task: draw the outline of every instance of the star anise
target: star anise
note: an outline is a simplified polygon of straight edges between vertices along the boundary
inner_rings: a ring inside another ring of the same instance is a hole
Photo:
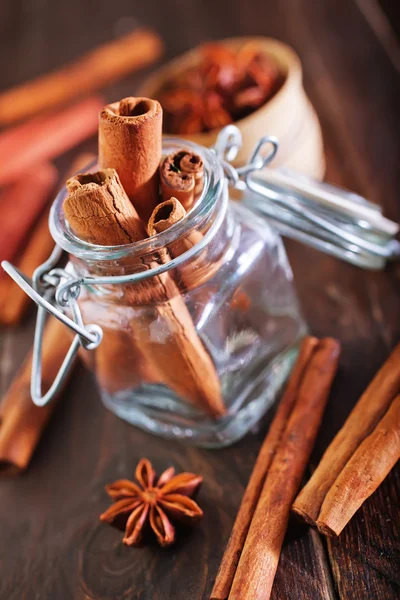
[[[109,509],[100,516],[100,520],[111,523],[121,516],[127,518],[123,542],[130,546],[140,545],[145,530],[149,528],[153,531],[159,544],[166,547],[175,541],[175,529],[171,521],[181,522],[188,525],[193,524],[202,518],[203,512],[194,500],[190,498],[198,488],[203,478],[198,475],[186,472],[176,475],[173,467],[169,468],[162,473],[158,479],[150,461],[144,458],[138,463],[135,474],[138,483],[123,479],[107,485],[105,489],[114,502]]]

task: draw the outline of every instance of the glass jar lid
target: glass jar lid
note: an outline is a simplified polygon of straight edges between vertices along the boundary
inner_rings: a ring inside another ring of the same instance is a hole
[[[234,159],[241,145],[241,133],[235,126],[228,126],[219,135],[214,149],[224,162],[226,175],[232,187],[243,191],[243,201],[250,209],[266,218],[282,235],[294,239],[360,267],[368,269],[383,269],[387,260],[400,259],[400,242],[394,238],[399,232],[399,225],[383,216],[381,207],[352,192],[336,186],[314,180],[306,176],[286,168],[275,169],[265,168],[278,151],[278,140],[267,136],[261,139],[254,151],[247,165],[235,170],[228,162]],[[268,145],[272,149],[265,155],[265,149]]]

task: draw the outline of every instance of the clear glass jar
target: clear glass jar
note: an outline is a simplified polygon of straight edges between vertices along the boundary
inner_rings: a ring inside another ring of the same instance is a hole
[[[201,155],[205,166],[205,184],[201,198],[184,219],[158,235],[130,245],[115,247],[102,247],[83,242],[74,236],[65,220],[62,207],[66,192],[62,190],[53,206],[50,222],[51,231],[56,243],[69,253],[70,261],[66,269],[76,276],[116,276],[148,271],[144,282],[83,286],[78,299],[84,323],[97,323],[103,330],[103,340],[97,349],[84,352],[86,362],[95,374],[103,402],[109,409],[127,421],[153,433],[208,447],[225,446],[239,439],[258,421],[275,399],[295,359],[297,342],[305,332],[292,282],[292,275],[281,239],[265,221],[240,204],[230,200],[221,165],[214,152],[186,141],[170,139],[164,142],[164,152],[168,153],[186,147]],[[166,273],[153,274],[163,263]]]

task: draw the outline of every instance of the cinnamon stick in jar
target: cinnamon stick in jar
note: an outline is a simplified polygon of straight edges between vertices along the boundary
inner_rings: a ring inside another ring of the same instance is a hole
[[[167,273],[137,285],[131,283],[123,287],[127,304],[133,307],[143,307],[137,320],[133,317],[130,324],[136,346],[142,353],[146,362],[158,373],[162,382],[173,390],[180,396],[214,416],[222,415],[225,411],[221,396],[219,379],[211,359],[198,336],[187,308],[176,286]],[[65,214],[74,233],[83,240],[102,245],[117,245],[131,243],[143,239],[146,235],[142,224],[132,204],[127,197],[116,172],[112,169],[104,169],[89,176],[78,176],[67,182],[67,188],[70,194],[64,203]],[[158,322],[158,328],[164,328],[163,334],[164,343],[160,343],[151,335],[151,327],[154,322]],[[116,345],[115,358],[122,349],[121,345]],[[147,267],[138,258],[138,268]],[[106,344],[106,334],[101,345]]]
[[[128,244],[145,236],[144,228],[133,206],[126,195],[116,172],[112,169],[105,169],[89,174],[79,174],[69,179],[66,184],[69,195],[64,202],[64,212],[75,235],[83,240],[94,244],[110,246]],[[103,309],[98,307],[98,317],[104,333],[103,341],[95,351],[82,351],[83,360],[90,367],[95,367],[97,377],[100,385],[110,394],[135,387],[142,382],[156,383],[160,380],[157,369],[151,357],[146,356],[146,347],[141,348],[141,341],[132,328],[123,308],[107,306]],[[81,309],[84,320],[93,321],[91,300],[81,300]],[[131,302],[133,286],[124,286],[123,290],[126,294],[125,302]],[[110,268],[109,275],[120,273]]]
[[[337,368],[340,351],[340,344],[335,339],[327,338],[320,341],[312,355],[297,390],[294,406],[270,466],[257,504],[240,558],[229,596],[229,600],[267,600],[270,596],[289,517],[291,504],[299,486],[319,428],[330,390]]]
[[[147,229],[150,237],[167,230],[180,221],[187,215],[187,212],[177,198],[172,197],[168,200],[161,203],[154,209],[149,220]],[[171,258],[174,258],[181,255],[194,246],[204,237],[200,231],[192,231],[186,236],[170,243],[168,247],[168,252]]]
[[[366,499],[377,489],[400,458],[400,395],[394,399],[389,408],[370,435],[365,438],[343,469],[326,495],[317,520],[317,526],[320,532],[328,536],[338,536]]]
[[[200,252],[191,262],[182,264],[177,270],[179,280],[186,292],[187,291],[200,286],[212,277],[220,267],[221,261],[217,260],[212,261],[206,256],[204,252]],[[149,220],[147,228],[149,235],[153,236],[169,229],[174,225],[182,220],[186,216],[187,212],[180,202],[175,198],[172,198],[159,204],[154,210]],[[182,255],[193,247],[203,239],[203,235],[200,231],[192,230],[188,234],[177,239],[168,244],[167,248],[160,252],[161,262],[169,262],[169,260]]]
[[[378,372],[361,397],[351,412],[345,423],[326,450],[317,468],[308,482],[298,495],[293,505],[293,511],[310,524],[315,526],[323,503],[327,494],[346,464],[363,441],[373,430],[385,413],[395,396],[400,393],[400,343],[395,348],[386,362]]]
[[[202,192],[204,183],[204,172],[203,159],[197,154],[186,150],[182,150],[166,156],[160,166],[160,177],[162,198],[165,202],[173,196],[182,204],[186,211],[190,209],[194,203],[200,196]]]
[[[158,171],[162,149],[162,110],[160,105],[157,101],[146,98],[137,98],[129,97],[115,103],[105,106],[100,113],[99,124],[99,164],[101,168],[113,168],[117,171],[123,187],[140,217],[146,222],[150,216],[152,211],[159,201],[159,175]]]

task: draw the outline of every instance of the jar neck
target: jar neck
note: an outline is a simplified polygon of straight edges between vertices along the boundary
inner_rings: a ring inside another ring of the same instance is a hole
[[[208,239],[217,236],[224,223],[227,206],[227,190],[225,185],[222,167],[214,152],[196,144],[178,139],[165,139],[163,145],[163,155],[169,154],[185,148],[200,155],[204,162],[204,187],[200,198],[185,217],[165,231],[154,236],[124,246],[100,246],[85,242],[76,237],[71,230],[64,214],[63,205],[67,192],[65,188],[59,193],[52,206],[50,218],[50,230],[56,243],[68,252],[79,274],[104,274],[111,271],[115,274],[127,274],[131,268],[133,273],[139,269],[143,270],[155,256],[163,254],[166,249],[179,245],[184,248],[186,241],[196,239],[205,246]]]

